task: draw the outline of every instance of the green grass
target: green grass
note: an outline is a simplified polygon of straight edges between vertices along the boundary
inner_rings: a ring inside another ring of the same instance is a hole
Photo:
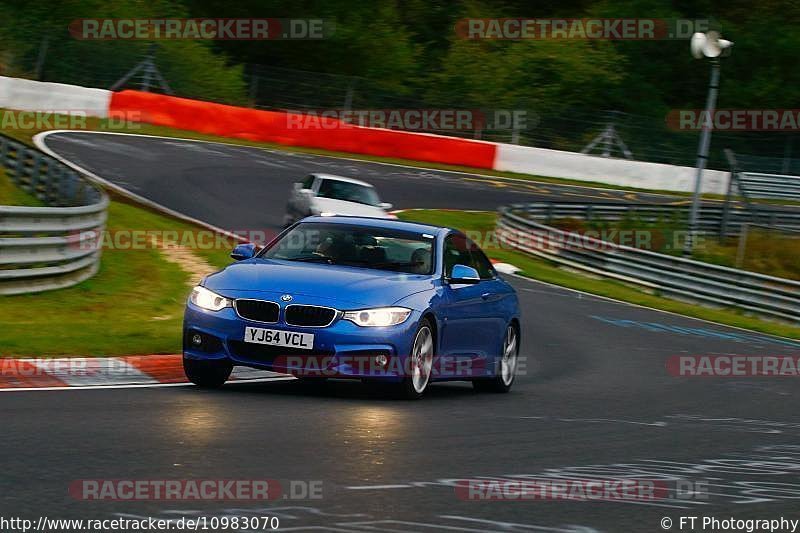
[[[165,353],[175,353],[181,350],[181,326],[184,303],[190,290],[189,275],[180,266],[166,260],[165,253],[148,246],[128,250],[112,246],[103,248],[100,270],[96,276],[71,288],[26,295],[0,296],[0,356],[90,356]],[[203,228],[168,217],[123,198],[112,195],[106,228],[111,236],[120,231],[143,230],[150,232],[177,231],[178,239],[197,236]],[[213,240],[211,245],[194,247],[193,252],[213,268],[221,268],[232,262],[228,255],[235,242],[227,238],[220,241]],[[15,186],[0,169],[0,205],[42,206],[42,202]],[[10,130],[6,127],[4,133],[30,145],[37,129]],[[86,125],[92,129],[111,130],[106,121],[89,118]]]
[[[522,253],[489,245],[493,240],[485,236],[495,228],[496,213],[472,213],[432,210],[412,210],[398,214],[401,219],[456,228],[466,232],[471,236],[481,234],[484,249],[490,258],[513,264],[522,270],[519,274],[535,279],[561,286],[653,308],[765,333],[796,339],[800,339],[800,328],[780,323],[761,320],[757,318],[744,315],[734,310],[708,308],[665,298],[644,292],[634,287],[612,280],[598,279],[574,273],[560,268],[550,262],[532,257]]]
[[[739,237],[730,237],[724,240],[712,235],[707,236],[698,242],[693,252],[692,259],[723,266],[737,268],[782,278],[800,280],[800,263],[797,259],[800,255],[800,233],[754,228],[749,231],[746,238],[742,263],[737,265]],[[682,255],[682,244],[688,222],[684,214],[677,213],[654,221],[641,219],[635,216],[628,216],[618,221],[592,220],[569,218],[552,220],[549,224],[562,230],[579,232],[594,231],[613,238],[613,242],[637,247],[651,251],[673,255]],[[644,237],[643,242],[638,243],[631,237],[635,234]],[[628,242],[619,242],[622,235],[628,235]]]
[[[111,355],[147,353],[174,353],[180,346],[181,307],[189,289],[187,285],[188,276],[177,266],[167,262],[157,250],[107,250],[103,253],[100,272],[94,277],[72,288],[27,295],[0,297],[0,356]],[[108,229],[147,228],[153,221],[133,207],[113,203],[109,210]]]
[[[228,265],[233,261],[230,257],[230,253],[237,243],[233,238],[221,236],[212,242],[211,239],[214,233],[200,226],[179,220],[138,204],[130,199],[118,197],[112,194],[112,199],[109,217],[111,223],[111,213],[119,211],[130,213],[125,222],[127,226],[120,226],[115,229],[137,229],[150,230],[155,232],[178,231],[177,242],[172,240],[173,236],[168,236],[171,242],[182,243],[193,248],[193,252],[215,268],[220,269]],[[193,247],[193,239],[198,242],[198,246]],[[107,229],[111,230],[110,225]]]
[[[778,230],[752,229],[747,233],[741,265],[736,265],[739,245],[739,237],[727,239],[721,242],[717,240],[708,241],[695,255],[696,259],[703,261],[730,267],[734,267],[778,277],[796,280],[800,280],[800,234],[787,232],[782,233]]]
[[[189,277],[179,266],[167,261],[159,250],[148,247],[144,249],[104,249],[99,273],[94,277],[72,288],[27,295],[0,297],[0,356],[55,356],[64,355],[87,356],[164,353],[178,353],[181,348],[181,325],[184,304],[190,290],[188,283]],[[111,202],[107,227],[110,232],[121,230],[187,230],[194,233],[198,228],[126,203]],[[220,268],[232,261],[228,257],[229,249],[194,250],[214,267]]]
[[[31,207],[37,207],[45,205],[35,197],[15,185],[6,173],[5,169],[0,168],[0,205],[20,206]]]

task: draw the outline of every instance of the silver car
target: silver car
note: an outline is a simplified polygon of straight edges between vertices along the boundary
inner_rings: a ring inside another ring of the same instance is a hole
[[[368,183],[348,177],[319,173],[309,174],[302,182],[294,184],[289,196],[284,223],[287,226],[307,216],[320,215],[337,215],[360,216],[379,218],[396,218],[386,211],[392,208],[392,204],[381,201],[374,187]]]

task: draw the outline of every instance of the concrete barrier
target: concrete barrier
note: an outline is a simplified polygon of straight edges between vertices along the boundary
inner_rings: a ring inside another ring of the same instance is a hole
[[[683,192],[694,191],[695,168],[647,162],[608,158],[571,152],[488,142],[436,135],[348,125],[343,126],[338,120],[322,117],[316,127],[308,127],[307,121],[291,119],[302,116],[283,112],[258,110],[136,91],[111,92],[106,90],[4,77],[0,77],[0,107],[28,111],[83,111],[88,115],[106,118],[111,114],[129,117],[136,116],[143,122],[214,135],[345,152],[545,176],[644,189]],[[709,170],[704,175],[702,191],[707,193],[726,194],[730,177],[728,172]]]
[[[109,112],[115,115],[129,116],[139,112],[143,122],[221,136],[344,152],[490,169],[495,161],[496,143],[429,134],[358,126],[330,118],[322,118],[309,124],[302,115],[277,111],[258,110],[143,92],[127,90],[113,94]]]
[[[0,76],[0,107],[16,110],[36,112],[60,112],[83,113],[87,116],[107,118],[112,91],[57,83],[47,83]]]
[[[687,192],[693,191],[696,173],[695,168],[663,164],[602,157],[572,152],[504,144],[498,144],[494,169],[504,171],[594,182],[645,189]],[[707,193],[726,194],[730,176],[728,172],[713,170],[707,170],[704,174],[702,192]]]

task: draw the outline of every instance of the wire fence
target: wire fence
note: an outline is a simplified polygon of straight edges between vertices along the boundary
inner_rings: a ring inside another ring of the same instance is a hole
[[[630,158],[643,161],[690,166],[695,166],[699,131],[676,131],[667,120],[668,110],[661,117],[645,116],[614,110],[585,111],[577,110],[567,113],[550,114],[545,110],[520,109],[525,119],[525,125],[517,129],[512,128],[460,131],[429,129],[425,132],[482,139],[491,141],[579,152],[600,138],[592,153],[614,157],[626,157],[622,147],[626,147]],[[251,105],[257,108],[290,110],[349,109],[414,109],[453,106],[453,102],[432,102],[414,94],[401,94],[384,89],[377,81],[350,76],[257,65],[245,69]],[[737,132],[715,132],[712,138],[711,168],[726,169],[727,165],[722,150],[727,147],[736,147],[744,153],[757,153],[766,155],[741,157],[747,166],[766,172],[800,173],[800,158],[792,158],[793,133]],[[614,139],[602,138],[609,127],[613,128]],[[800,157],[800,144],[796,150]]]

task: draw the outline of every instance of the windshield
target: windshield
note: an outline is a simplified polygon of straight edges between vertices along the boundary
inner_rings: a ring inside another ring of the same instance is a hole
[[[317,196],[320,197],[359,203],[373,206],[377,206],[380,202],[377,194],[374,188],[355,183],[343,181],[327,179],[322,179]]]
[[[416,274],[431,274],[433,270],[433,253],[434,237],[426,234],[344,224],[308,223],[301,223],[287,233],[261,254],[263,258],[302,262],[312,262],[343,265]]]

